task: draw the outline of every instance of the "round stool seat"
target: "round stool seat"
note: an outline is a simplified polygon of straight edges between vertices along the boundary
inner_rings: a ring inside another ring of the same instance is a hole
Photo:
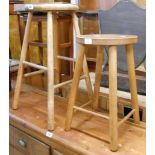
[[[88,44],[92,45],[90,44],[97,45],[122,45],[133,44],[137,43],[138,39],[138,36],[134,35],[128,35],[112,34],[92,34],[90,35],[80,35],[76,37],[78,43],[82,44],[86,44],[90,45]]]
[[[76,5],[75,5],[68,3],[56,2],[53,2],[49,3],[42,3],[36,4],[38,3],[34,4],[36,3],[32,4],[26,4],[22,7],[24,7],[23,10],[32,11],[66,11],[64,10],[69,11],[76,11],[78,10],[78,6]]]

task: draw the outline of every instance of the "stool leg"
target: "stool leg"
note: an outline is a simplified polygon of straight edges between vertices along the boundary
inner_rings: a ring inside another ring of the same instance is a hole
[[[74,22],[70,21],[69,28],[69,43],[70,41],[73,46],[73,23]],[[70,78],[73,78],[73,63],[75,62],[70,62]],[[72,45],[69,49],[69,57],[73,58],[73,47]]]
[[[71,87],[69,101],[67,111],[65,126],[65,130],[67,131],[70,130],[72,118],[73,116],[73,107],[75,103],[77,92],[79,83],[80,75],[82,72],[82,68],[84,57],[84,53],[85,47],[82,45],[80,45],[79,48],[78,55],[75,67],[75,71],[74,72],[72,85]]]
[[[59,27],[58,21],[56,16],[53,16],[54,30],[55,31],[53,35],[55,36],[53,36],[54,38],[54,58],[55,66],[54,64],[55,70],[55,77],[54,75],[55,79],[55,84],[61,83],[60,82],[61,77],[60,68],[60,59],[57,58],[58,55],[60,55],[59,52],[59,47],[58,43],[59,45],[59,40],[58,36],[60,36],[58,29],[59,28],[58,25]],[[60,93],[60,88],[58,88],[54,91],[57,93]]]
[[[43,42],[42,37],[42,22],[40,21],[36,24],[38,24],[38,38],[39,42]],[[43,48],[41,47],[39,47],[39,61],[42,66],[43,64]],[[40,81],[41,85],[41,88],[44,88],[44,79],[43,74],[40,75],[41,77],[40,76],[41,80],[40,78],[41,83]]]
[[[83,67],[83,71],[86,76],[87,76],[86,79],[86,84],[88,92],[89,99],[92,100],[93,100],[93,91],[91,82],[89,72],[88,66],[86,58],[86,55],[84,55]]]
[[[127,57],[128,69],[129,81],[130,85],[131,99],[132,105],[135,110],[134,117],[134,119],[135,123],[139,123],[139,109],[138,102],[137,89],[136,80],[135,69],[134,56],[133,45],[127,45],[126,47]]]
[[[48,73],[48,130],[54,130],[54,53],[53,36],[53,17],[52,12],[48,12],[47,23],[47,57]]]
[[[96,111],[98,108],[99,96],[100,86],[102,74],[102,66],[104,59],[103,61],[104,57],[104,53],[103,46],[98,46],[97,48],[97,52],[96,65],[95,74],[95,78],[94,93],[94,97],[95,101],[93,105],[93,107]]]
[[[110,147],[111,151],[117,151],[118,147],[118,141],[117,143],[118,137],[117,118],[117,47],[115,46],[110,46],[109,49],[109,106],[110,120],[109,118],[110,127],[109,125],[110,131],[110,140],[111,144],[110,144],[111,146]]]
[[[21,53],[19,66],[18,71],[17,80],[15,90],[14,98],[12,107],[13,109],[17,109],[18,108],[18,104],[19,96],[21,90],[22,76],[23,78],[24,67],[23,62],[26,58],[27,51],[28,47],[28,40],[30,29],[32,18],[32,14],[30,11],[28,14],[28,17],[26,25],[24,37],[23,42]]]

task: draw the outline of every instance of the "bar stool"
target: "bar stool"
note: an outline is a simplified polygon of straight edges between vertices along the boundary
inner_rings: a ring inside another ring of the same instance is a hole
[[[113,151],[117,151],[118,149],[118,127],[134,114],[134,119],[135,123],[139,123],[139,111],[137,94],[137,90],[135,73],[134,66],[135,66],[134,61],[134,57],[133,44],[137,43],[138,39],[138,37],[134,35],[120,35],[110,34],[106,34],[104,35],[77,35],[76,39],[79,46],[78,56],[74,74],[73,79],[70,96],[68,105],[65,125],[65,129],[66,131],[70,130],[74,110],[83,112],[85,113],[94,115],[99,117],[104,118],[109,120],[110,145],[110,149]],[[104,116],[104,115],[93,110],[94,111],[87,110],[87,109],[83,107],[86,105],[80,107],[75,105],[76,96],[79,82],[80,74],[81,74],[84,57],[84,56],[86,49],[86,45],[94,45],[98,46],[96,65],[95,78],[94,95],[93,99],[89,103],[93,102],[93,109],[98,109],[99,90],[100,88],[101,77],[103,58],[104,57],[103,52],[104,46],[108,46],[109,48],[109,116]],[[117,46],[120,46],[118,45],[123,45],[126,47],[126,51],[128,67],[128,71],[130,86],[131,95],[131,99],[133,110],[126,116],[120,121],[118,123],[117,110]]]
[[[57,72],[58,67],[54,67],[54,61],[56,64],[55,66],[57,66],[57,61],[56,60],[61,58],[62,57],[57,55],[57,47],[55,44],[56,33],[55,29],[57,25],[56,26],[56,22],[57,22],[55,17],[56,13],[61,12],[65,12],[69,13],[75,17],[75,11],[78,10],[78,6],[67,3],[42,3],[40,4],[23,4],[21,9],[20,7],[15,8],[17,12],[18,11],[24,10],[28,11],[28,16],[25,31],[22,48],[17,78],[17,82],[15,88],[14,98],[12,107],[13,109],[17,109],[18,108],[20,91],[21,91],[21,85],[23,76],[26,77],[42,73],[47,71],[48,75],[48,130],[54,130],[54,89],[56,89],[72,82],[72,80],[67,81],[56,85],[54,85],[54,68]],[[47,63],[47,67],[36,64],[26,61],[26,57],[28,48],[29,39],[29,35],[33,13],[34,12],[47,12]],[[81,79],[85,79],[89,89],[91,89],[91,85],[90,80],[88,74],[88,67],[85,59],[84,65],[85,63],[84,70],[85,75],[79,78]],[[24,73],[24,65],[25,65],[39,69],[37,71],[25,74]],[[70,58],[67,58],[63,57],[63,60],[70,60]],[[91,90],[90,94],[93,94]],[[73,21],[75,21],[74,18]]]

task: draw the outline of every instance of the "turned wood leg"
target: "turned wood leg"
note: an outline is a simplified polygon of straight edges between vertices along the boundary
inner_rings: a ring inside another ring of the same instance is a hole
[[[38,38],[39,42],[43,42],[42,37],[42,23],[40,20],[38,23]],[[42,66],[43,64],[43,48],[41,47],[39,47],[39,61]],[[41,83],[41,87],[44,88],[44,79],[43,74],[39,75],[41,76],[41,81],[40,79]]]
[[[48,130],[54,130],[54,53],[53,36],[53,17],[52,12],[48,12],[47,23],[47,57],[48,73]]]
[[[73,22],[71,21],[69,25],[69,43],[70,41],[73,46]],[[71,62],[70,60],[70,78],[73,78],[73,63],[75,62]],[[69,49],[69,57],[73,58],[73,47],[72,45]]]
[[[117,151],[118,147],[118,138],[117,117],[117,47],[115,46],[110,46],[109,49],[109,111],[110,117],[109,121],[110,137],[110,147],[111,151]]]
[[[54,40],[53,39],[54,43],[54,62],[55,74],[54,78],[55,76],[55,84],[59,84],[61,79],[60,66],[60,59],[57,58],[58,55],[60,55],[59,52],[60,48],[59,50],[59,38],[60,34],[58,33],[60,33],[59,26],[56,14],[54,17],[53,15],[53,20],[54,26],[53,24],[54,28],[54,32],[53,36]],[[58,88],[54,91],[57,93],[60,93],[60,90],[62,89]]]
[[[17,80],[15,88],[15,92],[14,97],[12,108],[15,109],[19,108],[18,107],[18,104],[19,96],[21,89],[22,79],[24,71],[24,67],[23,62],[26,58],[26,56],[28,48],[28,40],[30,29],[32,18],[33,14],[32,16],[32,12],[29,12],[28,15],[28,17],[26,25],[24,37],[23,42],[21,53],[19,66],[18,71]]]
[[[97,110],[99,105],[98,106],[99,100],[99,96],[100,86],[102,75],[102,66],[104,59],[103,61],[104,57],[104,53],[103,46],[98,46],[97,49],[96,65],[95,73],[95,77],[94,92],[94,97],[95,101],[93,105],[93,108]]]
[[[80,76],[82,72],[82,69],[84,57],[84,53],[85,47],[82,45],[80,45],[79,48],[78,55],[75,67],[75,71],[74,72],[72,85],[71,87],[69,101],[67,111],[65,126],[65,130],[67,131],[70,130],[71,126],[72,119],[73,115],[73,107],[75,104],[76,97],[79,83]]]
[[[134,118],[135,123],[139,123],[139,109],[138,102],[137,89],[136,80],[135,69],[134,56],[133,45],[128,45],[126,46],[127,58],[128,68],[129,82],[130,86],[131,98],[131,102],[134,109],[135,109]]]
[[[86,53],[84,56],[83,65],[83,71],[86,76],[86,80],[85,78],[87,88],[88,96],[90,100],[93,100],[93,91],[90,77],[89,72],[87,61],[86,57]],[[87,50],[86,46],[85,48],[85,52]]]

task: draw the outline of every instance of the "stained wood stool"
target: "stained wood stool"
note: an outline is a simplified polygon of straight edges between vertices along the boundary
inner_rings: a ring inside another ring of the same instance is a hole
[[[134,66],[135,66],[134,61],[134,57],[133,44],[137,43],[138,39],[138,37],[134,35],[120,35],[110,34],[106,34],[104,35],[79,35],[75,38],[77,39],[77,43],[79,43],[79,48],[77,62],[75,68],[69,101],[68,106],[66,120],[65,125],[65,129],[66,131],[70,130],[73,114],[73,110],[78,110],[85,113],[90,114],[107,119],[109,120],[110,142],[110,148],[113,152],[118,150],[118,127],[134,114],[134,119],[135,123],[139,123],[139,111],[137,94],[137,90],[135,73]],[[98,46],[96,65],[95,83],[94,90],[94,95],[93,100],[91,100],[93,103],[93,107],[94,109],[98,109],[99,90],[100,89],[101,75],[102,70],[103,58],[104,57],[103,52],[104,46],[108,46],[109,48],[109,116],[105,116],[102,114],[94,111],[91,111],[85,108],[81,107],[75,106],[75,103],[78,86],[83,64],[84,56],[86,49],[86,45],[94,45]],[[117,108],[117,46],[118,46],[123,44],[126,48],[126,52],[128,67],[128,71],[130,86],[131,95],[131,99],[133,110],[126,116],[120,121],[118,123]]]
[[[56,67],[54,67],[54,62],[57,63],[56,59],[58,59],[58,56],[56,52],[57,51],[55,43],[56,31],[55,32],[56,25],[56,21],[57,23],[55,16],[57,12],[66,12],[72,14],[77,10],[78,10],[78,6],[67,3],[42,3],[40,4],[23,4],[18,6],[17,5],[15,9],[19,11],[28,11],[28,16],[25,31],[22,48],[17,78],[17,82],[16,84],[14,98],[12,107],[13,109],[17,109],[18,107],[20,91],[21,91],[21,85],[23,76],[28,77],[33,75],[40,74],[47,71],[48,75],[48,130],[54,130],[54,89],[56,89],[72,82],[72,80],[67,81],[56,85],[54,85],[54,69],[59,69]],[[47,67],[36,64],[26,61],[26,57],[28,48],[29,38],[30,29],[33,15],[34,12],[47,12]],[[36,68],[39,71],[32,72],[30,73],[24,74],[24,65]],[[86,75],[80,78],[82,79],[86,79]]]

